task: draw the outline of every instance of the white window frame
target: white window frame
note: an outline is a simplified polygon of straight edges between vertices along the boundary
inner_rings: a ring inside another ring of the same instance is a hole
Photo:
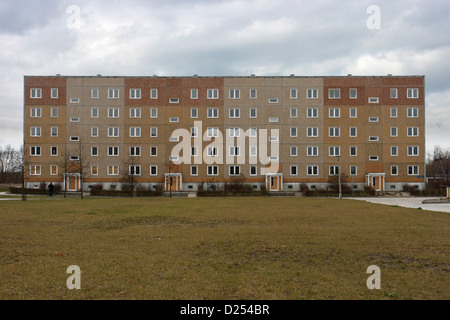
[[[236,165],[234,166],[229,166],[229,176],[240,176],[241,173],[240,166]]]
[[[298,137],[298,128],[296,127],[290,127],[290,137]]]
[[[307,132],[307,137],[319,137],[319,128],[317,127],[308,127],[306,128]]]
[[[390,99],[398,99],[398,89],[396,88],[390,88]]]
[[[318,99],[318,89],[307,89],[307,99]]]
[[[196,165],[191,165],[190,170],[190,175],[193,176],[198,176],[198,166]],[[195,173],[194,171],[193,169],[195,169]]]
[[[190,117],[193,118],[198,118],[198,108],[191,108],[190,113]]]
[[[51,127],[50,134],[51,137],[57,137],[59,136],[59,132],[58,127]],[[55,133],[57,134],[54,134]]]
[[[393,107],[391,108],[390,109],[390,118],[397,118],[398,116],[398,109],[399,108]]]
[[[252,99],[257,99],[257,89],[250,89],[249,92],[249,98]]]
[[[120,116],[120,109],[118,108],[108,108],[108,118],[119,118]]]
[[[298,147],[296,146],[290,146],[290,156],[293,157],[297,157],[298,155]]]
[[[340,150],[340,146],[330,146],[329,149],[329,156],[332,157],[336,157],[341,155]]]
[[[150,111],[150,118],[154,119],[158,118],[158,108],[151,108]]]
[[[257,118],[257,108],[249,108],[249,118],[253,118],[251,119]]]
[[[291,165],[290,168],[290,175],[293,176],[297,176],[298,174],[298,166],[296,165]],[[293,173],[293,169],[295,169],[295,173]]]
[[[215,88],[211,89],[207,89],[207,99],[212,100],[210,99],[215,99],[215,100],[219,99],[219,89],[214,89]]]
[[[240,90],[238,89],[229,89],[229,99],[240,99]]]
[[[298,99],[298,90],[296,89],[292,89],[291,87],[290,92],[290,99]]]
[[[357,93],[357,88],[350,88],[349,91],[349,99],[357,99],[358,94]],[[353,97],[352,94],[353,90],[355,94],[354,95]]]
[[[98,131],[98,127],[91,127],[91,137],[98,137],[99,135]]]
[[[368,103],[371,104],[378,104],[379,102],[379,97],[369,97],[368,99]]]
[[[207,130],[207,137],[218,137],[219,135],[219,128],[217,127],[208,127]]]
[[[51,88],[51,99],[58,99],[59,93],[59,92],[58,88]]]
[[[407,156],[419,156],[419,146],[407,146]]]
[[[340,137],[340,127],[329,127],[329,137]]]
[[[91,99],[98,99],[99,97],[99,90],[100,89],[94,88],[92,89],[91,90]]]
[[[150,165],[150,173],[149,171],[150,176],[157,176],[158,174],[158,166],[156,165]]]
[[[357,148],[357,146],[350,146],[349,149],[349,156],[356,157],[358,153]],[[353,152],[354,149],[354,154]]]
[[[120,136],[120,128],[118,127],[108,127],[108,137],[112,138],[116,138]]]
[[[141,127],[130,127],[129,130],[129,136],[132,137],[141,137]]]
[[[108,156],[111,157],[118,157],[119,155],[119,147],[117,146],[108,146],[107,153]]]
[[[357,127],[349,127],[349,137],[357,137]],[[354,134],[352,134],[352,130],[354,130]]]
[[[211,166],[207,166],[207,175],[210,176],[218,176],[219,174],[219,167],[216,165],[209,165]]]
[[[418,137],[419,135],[419,127],[407,127],[407,136],[410,137]]]
[[[297,118],[298,116],[298,109],[296,108],[290,108],[290,118]]]
[[[307,108],[307,118],[318,118],[318,108]]]
[[[319,166],[315,165],[308,165],[307,168],[307,176],[315,176],[319,175]]]
[[[419,97],[419,89],[417,88],[407,88],[407,98],[410,99],[418,99]]]
[[[229,111],[229,118],[231,119],[236,118],[240,118],[240,108],[230,108]]]
[[[417,165],[408,165],[407,168],[407,173],[409,176],[414,175],[418,175],[419,173],[419,166]],[[412,173],[409,172],[413,171],[412,172]]]
[[[134,157],[140,157],[141,155],[141,147],[139,146],[130,146],[129,149],[129,156]]]
[[[329,118],[340,118],[340,108],[329,108]]]
[[[40,107],[36,107],[34,108],[30,108],[30,118],[41,118],[42,116],[42,108]]]
[[[207,117],[210,118],[219,118],[219,109],[217,108],[208,108],[207,111]]]
[[[109,89],[108,90],[108,99],[119,99],[120,95],[120,90],[116,88],[111,88]]]
[[[419,116],[419,109],[414,107],[410,108],[407,108],[407,117],[410,118],[418,118]]]
[[[393,137],[398,137],[398,127],[390,127],[390,136]]]
[[[315,157],[319,155],[319,150],[318,146],[307,146],[307,156],[310,157]]]
[[[30,127],[30,137],[41,137],[42,129],[41,127]]]
[[[398,165],[391,165],[390,168],[390,175],[393,176],[398,176],[399,172],[398,171]],[[395,168],[395,173],[393,173],[393,169]]]
[[[30,91],[30,98],[33,99],[41,99],[42,97],[42,88],[31,88]]]
[[[133,119],[134,118],[141,118],[141,108],[130,108],[130,112],[129,117]]]
[[[328,98],[331,99],[340,99],[340,89],[338,88],[331,88],[329,89],[328,90]]]
[[[154,88],[150,89],[150,99],[155,100],[159,99],[158,98],[158,90],[157,88]]]
[[[398,155],[398,146],[391,146],[390,149],[390,156],[393,157],[397,157]]]
[[[190,92],[190,98],[194,100],[197,100],[198,98],[198,89],[191,89]]]
[[[130,89],[129,92],[130,99],[141,99],[141,89]]]

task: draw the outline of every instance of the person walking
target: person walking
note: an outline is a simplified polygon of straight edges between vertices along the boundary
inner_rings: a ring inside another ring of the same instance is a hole
[[[49,196],[52,197],[53,193],[54,187],[52,183],[50,183],[49,187],[48,185],[49,192]]]

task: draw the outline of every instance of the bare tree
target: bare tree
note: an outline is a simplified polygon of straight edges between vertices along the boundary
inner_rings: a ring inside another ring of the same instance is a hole
[[[429,174],[435,178],[439,178],[444,180],[445,184],[448,185],[450,180],[450,149],[444,150],[439,146],[435,146],[433,153],[432,160],[433,161],[429,162],[428,169],[430,170]]]
[[[133,197],[134,191],[137,186],[137,180],[138,176],[142,173],[140,172],[141,168],[138,164],[140,159],[136,156],[129,155],[127,160],[124,161],[122,170],[120,171],[122,172],[121,176],[122,190],[129,191],[130,193],[130,197]]]
[[[68,146],[66,145],[64,152],[64,165],[63,163],[64,171],[65,183],[68,176],[72,174],[77,174],[79,178],[79,182],[80,194],[81,199],[84,199],[83,189],[83,185],[84,177],[86,172],[89,167],[88,157],[83,147],[83,144],[79,141],[78,145],[70,150],[67,150]],[[66,189],[66,186],[63,188]]]
[[[0,145],[0,183],[5,183],[10,182],[13,180],[14,176],[14,172],[16,171],[15,164],[16,155],[17,151],[10,145],[8,145],[3,149]]]

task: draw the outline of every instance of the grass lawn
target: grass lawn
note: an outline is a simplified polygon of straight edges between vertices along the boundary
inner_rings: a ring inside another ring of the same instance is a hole
[[[311,198],[248,197],[232,198],[159,198],[110,199],[55,199],[0,202],[0,299],[208,299],[263,299],[267,300],[290,299],[449,299],[449,274],[450,214],[372,204],[360,201]],[[65,270],[73,264],[81,268],[81,290],[69,290],[65,284],[69,276]],[[365,284],[369,275],[365,272],[371,264],[381,268],[381,289],[369,290]]]

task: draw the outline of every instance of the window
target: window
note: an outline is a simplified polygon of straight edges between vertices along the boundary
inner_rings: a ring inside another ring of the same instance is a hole
[[[307,149],[307,156],[318,156],[318,147],[316,146],[308,146]]]
[[[217,89],[208,89],[207,92],[207,99],[219,99],[219,90]]]
[[[117,166],[108,166],[108,175],[115,175],[115,176],[119,174],[119,167]]]
[[[109,127],[108,130],[108,137],[119,137],[119,127]]]
[[[329,137],[339,137],[340,135],[340,128],[338,127],[330,127],[329,130]]]
[[[349,90],[349,98],[352,99],[356,99],[357,97],[357,89],[353,88]]]
[[[407,98],[412,99],[410,98],[414,98],[415,99],[419,97],[419,90],[416,88],[408,88],[407,91]]]
[[[307,130],[307,137],[318,137],[318,128],[316,127],[308,127]]]
[[[329,111],[329,118],[340,118],[340,108],[330,108]]]
[[[257,156],[257,147],[255,146],[250,146],[249,151],[249,155],[253,157],[253,156]]]
[[[50,148],[51,154],[51,156],[57,156],[58,154],[58,148],[57,146],[53,146]]]
[[[57,107],[53,107],[52,109],[51,107],[51,117],[53,118],[57,118],[58,116],[58,109]]]
[[[207,169],[207,175],[218,175],[218,166],[208,166]]]
[[[158,99],[158,89],[150,89],[150,98],[153,99]]]
[[[270,136],[269,139],[269,141],[278,141],[278,137],[276,136]]]
[[[339,166],[337,166],[331,165],[333,166],[329,166],[329,175],[331,176],[340,174],[339,173]]]
[[[172,123],[175,123],[179,122],[179,118],[177,117],[172,117],[168,120]]]
[[[232,176],[236,175],[240,175],[240,166],[230,166],[229,169],[229,175]]]
[[[274,104],[278,103],[278,98],[270,98],[269,101],[270,104]]]
[[[407,130],[407,136],[410,137],[415,137],[419,136],[419,128],[417,127],[408,127]]]
[[[232,99],[239,99],[240,97],[240,90],[238,89],[230,89],[229,92],[229,98]]]
[[[119,97],[119,89],[108,89],[108,98],[111,99],[118,99]]]
[[[141,166],[139,165],[131,165],[129,168],[129,174],[132,175],[139,175],[137,176],[141,175]]]
[[[119,118],[119,108],[108,108],[108,118]]]
[[[119,147],[115,146],[111,146],[113,147],[108,147],[108,156],[118,156],[119,154]]]
[[[171,136],[169,139],[170,142],[178,142],[179,140],[179,136]]]
[[[318,166],[307,166],[307,175],[318,175]]]
[[[52,88],[51,91],[51,98],[53,99],[57,99],[58,97],[58,89],[56,88]]]
[[[240,109],[238,108],[230,108],[229,111],[229,118],[240,118]]]
[[[370,161],[378,161],[379,159],[380,158],[376,155],[370,155],[369,158]]]
[[[153,137],[157,137],[158,135],[158,128],[156,127],[151,127],[150,130],[150,136]]]
[[[41,175],[41,166],[39,165],[31,165],[30,168],[30,175]]]
[[[41,156],[41,147],[39,146],[31,146],[30,149],[30,155],[33,156]]]
[[[294,157],[298,156],[298,148],[295,146],[291,146],[290,149],[290,156]]]
[[[141,148],[138,146],[132,146],[131,148],[130,146],[130,151],[129,155],[132,156],[141,156]]]
[[[257,166],[250,166],[250,176],[254,176],[257,175]]]
[[[375,103],[379,103],[379,97],[369,97],[368,99],[368,103],[372,104]]]
[[[350,175],[357,175],[357,166],[352,165],[351,167],[350,165]]]
[[[80,121],[79,117],[71,117],[70,120],[70,122],[75,123]]]
[[[251,128],[249,129],[250,131],[250,137],[257,137],[257,128]]]
[[[250,99],[257,99],[257,89],[250,89]]]
[[[378,117],[369,117],[369,122],[378,122]]]
[[[169,103],[174,104],[178,104],[179,103],[179,99],[177,98],[170,98],[169,101]]]
[[[75,142],[79,141],[79,137],[77,136],[71,136],[70,139],[70,141]]]
[[[257,118],[257,109],[255,108],[250,108],[249,110],[249,114],[250,118]]]
[[[398,166],[396,165],[392,165],[391,168],[391,175],[398,175]]]
[[[398,92],[397,88],[391,88],[390,91],[390,98],[393,99],[397,99],[398,97]]]
[[[155,157],[153,156],[157,156],[157,147],[155,146],[151,146],[150,149],[150,156]]]
[[[318,89],[307,89],[307,99],[318,99]]]
[[[91,98],[94,99],[98,99],[99,97],[99,90],[97,89],[91,89]]]
[[[269,117],[269,122],[275,123],[273,122],[278,122],[278,117]]]
[[[296,176],[298,173],[298,167],[296,165],[292,165],[291,167],[290,165],[290,175],[292,175]]]
[[[30,130],[30,136],[33,137],[40,137],[41,135],[41,127],[31,127]]]
[[[35,99],[42,98],[42,89],[38,88],[33,88],[31,89],[30,90],[30,98]]]
[[[194,146],[192,147],[191,148],[191,156],[198,156],[198,148]]]
[[[417,118],[418,116],[418,108],[408,108],[407,111],[407,117],[410,118]]]
[[[229,150],[229,155],[232,156],[239,156],[240,154],[240,147],[234,146],[232,147],[230,147]]]
[[[51,137],[57,137],[58,135],[58,127],[51,127]]]
[[[198,89],[191,89],[191,99],[198,99]]]
[[[398,156],[398,146],[391,146],[391,156]]]
[[[207,128],[207,136],[210,137],[218,137],[219,135],[219,131],[217,127],[211,127]]]
[[[391,137],[397,137],[398,135],[398,128],[396,127],[391,127],[390,130],[391,128],[390,132],[391,132],[390,136],[391,134]]]
[[[141,89],[130,89],[130,99],[141,99]]]
[[[191,127],[191,137],[198,137],[198,127]]]
[[[152,176],[156,176],[158,173],[158,167],[156,165],[152,165],[151,167],[150,165],[150,175]]]
[[[349,111],[349,117],[352,118],[357,118],[357,108],[350,108]]]
[[[419,166],[415,165],[409,165],[408,168],[408,175],[418,175],[419,173]]]
[[[240,137],[240,128],[230,128],[228,129],[229,135],[229,137]]]
[[[340,147],[336,146],[331,146],[333,147],[329,147],[329,156],[340,156]]]
[[[196,165],[192,165],[190,168],[191,176],[197,176],[198,174],[198,166]]]
[[[297,99],[298,97],[298,90],[296,89],[290,89],[290,99]]]
[[[130,108],[130,118],[141,118],[141,109],[139,108]]]
[[[350,146],[350,148],[349,152],[350,156],[357,156],[357,147],[355,146]]]
[[[297,137],[298,133],[297,134],[297,130],[298,132],[297,127],[291,127],[290,130],[290,136],[293,137]]]
[[[70,103],[75,104],[76,104],[80,103],[80,99],[78,98],[70,98]]]
[[[91,108],[91,118],[98,118],[99,116],[99,112],[98,108]]]
[[[191,108],[191,118],[198,118],[198,108]]]
[[[419,154],[419,147],[417,146],[408,146],[407,148],[408,152],[408,156],[418,156]]]
[[[307,111],[307,118],[318,118],[318,109],[316,108],[308,108]]]
[[[150,111],[150,117],[153,118],[158,118],[158,109],[156,108],[151,108]]]
[[[91,175],[98,175],[98,166],[91,166]]]
[[[56,165],[51,165],[50,168],[50,174],[53,176],[58,175],[58,166]]]
[[[91,137],[98,137],[98,127],[91,127]]]
[[[40,118],[41,116],[41,110],[43,109],[39,108],[31,108],[30,111],[30,117],[33,118]]]
[[[378,141],[379,140],[378,136],[370,136],[369,139],[369,141]]]
[[[130,127],[130,137],[141,137],[141,128],[139,127]]]
[[[91,156],[98,156],[98,147],[96,146],[92,146],[91,149]]]
[[[397,118],[398,114],[398,109],[396,108],[391,108],[390,111],[390,117],[393,118]]]
[[[349,128],[350,132],[350,137],[356,137],[357,135],[357,128],[355,127],[351,127]]]
[[[329,99],[340,99],[340,89],[329,89]]]
[[[218,147],[207,147],[207,155],[212,157],[217,156],[218,156]]]
[[[219,109],[217,108],[208,108],[207,110],[207,114],[208,118],[218,118],[219,116]]]
[[[297,108],[291,108],[290,111],[290,118],[297,118],[298,116],[298,112]]]

